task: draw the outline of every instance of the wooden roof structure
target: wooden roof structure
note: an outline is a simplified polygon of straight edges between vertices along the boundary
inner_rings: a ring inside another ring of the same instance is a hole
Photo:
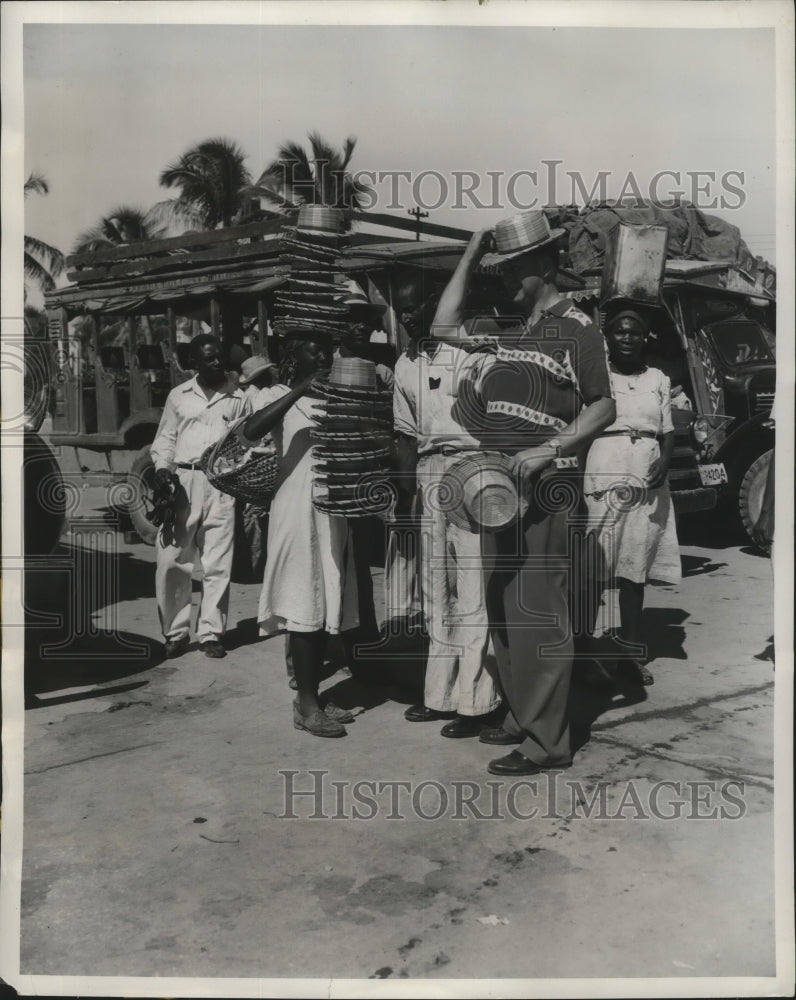
[[[291,268],[281,260],[281,235],[287,224],[281,217],[224,229],[189,233],[176,237],[120,246],[67,257],[67,277],[72,284],[48,293],[45,298],[47,309],[64,308],[69,317],[86,313],[119,314],[158,314],[169,309],[194,309],[212,299],[253,301],[274,291],[287,280]],[[464,241],[469,238],[469,231],[415,221],[381,213],[354,212],[354,222],[405,231],[418,231],[426,235]],[[347,236],[347,248],[353,250],[373,244],[384,244],[385,235],[356,231]],[[413,239],[395,236],[389,245],[419,246]]]

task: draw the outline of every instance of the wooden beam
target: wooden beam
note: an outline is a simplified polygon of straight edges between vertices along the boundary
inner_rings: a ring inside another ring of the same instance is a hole
[[[267,313],[265,301],[262,297],[258,297],[257,302],[257,325],[258,329],[257,336],[257,351],[252,353],[267,354]]]
[[[66,262],[68,266],[114,261],[168,251],[181,248],[209,246],[244,238],[259,238],[279,232],[288,222],[283,216],[263,221],[224,229],[188,233],[180,236],[163,239],[153,240],[91,252],[74,254],[67,257]]]
[[[472,231],[433,223],[418,222],[398,216],[393,216],[385,213],[355,212],[351,214],[354,221],[378,225],[416,233],[419,224],[420,233],[467,241],[472,237]]]
[[[219,300],[215,296],[210,299],[211,331],[214,336],[220,339],[222,338],[221,317],[221,305]]]
[[[120,276],[131,276],[156,272],[179,266],[182,270],[198,265],[216,261],[220,263],[256,257],[275,258],[279,256],[279,237],[270,235],[266,240],[248,244],[236,244],[191,253],[168,255],[154,258],[130,260],[103,268],[81,269],[67,272],[67,278],[78,283],[85,283]]]
[[[155,293],[174,291],[174,299],[189,296],[193,287],[209,283],[218,283],[232,279],[249,280],[264,279],[288,275],[289,268],[282,266],[264,265],[254,268],[249,265],[236,270],[230,269],[205,268],[185,274],[179,271],[161,275],[157,281],[131,279],[127,282],[111,281],[101,285],[89,286],[73,286],[47,293],[45,299],[51,308],[89,300],[100,300],[125,295],[137,295],[144,296]],[[163,301],[163,308],[167,306],[167,300]]]

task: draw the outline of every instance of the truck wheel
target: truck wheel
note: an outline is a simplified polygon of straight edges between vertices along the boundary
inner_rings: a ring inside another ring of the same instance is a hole
[[[739,512],[744,527],[750,539],[752,538],[752,530],[760,514],[764,489],[773,452],[773,448],[758,456],[749,467],[742,480],[739,492]]]
[[[54,455],[42,438],[29,430],[24,433],[23,471],[25,516],[23,549],[25,557],[49,555],[55,550],[65,526],[67,509],[70,505],[70,496]]]
[[[158,533],[158,528],[149,522],[146,517],[147,512],[153,508],[151,502],[154,485],[154,464],[151,458],[149,444],[139,451],[133,461],[129,477],[129,482],[132,488],[133,495],[128,505],[128,513],[133,526],[143,543],[154,546]]]

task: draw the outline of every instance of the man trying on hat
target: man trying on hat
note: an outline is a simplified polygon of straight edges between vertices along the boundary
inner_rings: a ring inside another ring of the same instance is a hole
[[[488,770],[497,775],[526,775],[570,765],[572,757],[567,708],[574,650],[568,610],[568,577],[571,572],[569,522],[579,500],[578,474],[556,469],[556,459],[583,453],[590,443],[615,417],[604,345],[599,329],[557,291],[558,251],[555,242],[565,231],[551,229],[543,211],[523,213],[497,224],[494,232],[475,233],[442,297],[435,321],[434,336],[462,340],[463,307],[471,278],[479,263],[498,266],[516,311],[525,318],[525,324],[499,344],[493,362],[484,368],[477,387],[482,413],[481,448],[510,455],[519,484],[530,504],[520,524],[482,537],[489,623],[502,686],[509,709],[502,727],[481,732],[480,741],[491,745],[519,747],[506,756],[491,761]],[[496,252],[483,256],[493,243]]]

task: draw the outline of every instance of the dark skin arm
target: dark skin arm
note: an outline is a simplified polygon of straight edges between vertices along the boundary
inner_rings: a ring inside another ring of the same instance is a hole
[[[280,423],[290,408],[306,393],[316,376],[317,372],[297,383],[294,388],[274,402],[248,417],[239,429],[239,433],[250,442],[255,442],[271,431],[276,425]]]
[[[660,447],[660,457],[651,463],[647,478],[647,486],[651,488],[657,488],[663,485],[666,479],[675,443],[675,437],[674,430],[663,435]]]

